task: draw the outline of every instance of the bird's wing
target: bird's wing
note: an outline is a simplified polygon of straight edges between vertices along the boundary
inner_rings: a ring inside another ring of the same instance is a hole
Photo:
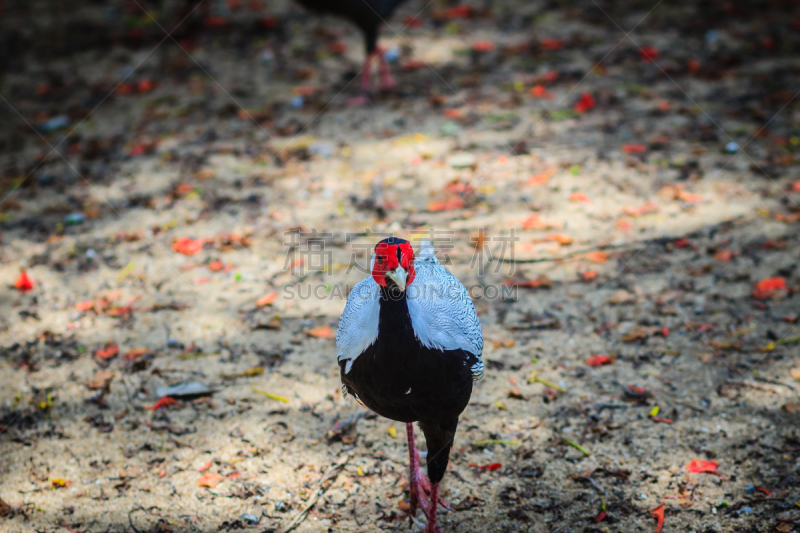
[[[481,325],[470,296],[464,285],[437,260],[432,245],[427,241],[422,241],[419,255],[414,264],[416,274],[413,283],[407,288],[408,305],[415,334],[424,346],[441,350],[452,350],[461,349],[475,356],[477,360],[472,367],[473,379],[477,381],[483,376],[483,363],[481,359],[483,348],[483,337]]]
[[[378,333],[380,291],[378,285],[371,276],[356,284],[348,297],[347,302],[340,318],[336,338],[338,361],[347,361],[345,373],[349,372],[353,362],[361,353],[376,340]]]

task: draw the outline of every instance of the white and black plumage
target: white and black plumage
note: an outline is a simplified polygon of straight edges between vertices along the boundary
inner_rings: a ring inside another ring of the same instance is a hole
[[[369,84],[372,60],[377,56],[380,62],[381,90],[388,90],[394,88],[396,84],[390,74],[383,52],[377,45],[379,29],[382,24],[390,19],[396,8],[406,0],[297,0],[299,4],[312,11],[331,14],[348,20],[355,24],[363,33],[365,41],[366,56],[363,71],[361,87],[362,92],[366,92],[371,88]]]
[[[458,279],[439,263],[432,246],[426,241],[422,242],[420,257],[415,260],[410,242],[390,237],[377,244],[372,265],[372,276],[357,284],[349,296],[338,327],[337,338],[338,359],[344,391],[353,395],[378,414],[407,424],[410,463],[410,495],[412,515],[419,504],[428,516],[427,532],[436,532],[436,508],[438,500],[438,485],[445,473],[459,418],[469,401],[473,383],[483,376],[483,338],[481,326],[468,292]],[[430,506],[424,502],[424,493],[428,480],[419,474],[418,459],[413,436],[413,422],[418,422],[425,436],[428,449],[427,466],[430,485]]]

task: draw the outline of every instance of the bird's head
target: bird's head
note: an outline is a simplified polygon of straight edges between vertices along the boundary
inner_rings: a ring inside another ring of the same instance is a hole
[[[399,238],[391,237],[381,241],[376,245],[374,260],[372,267],[372,275],[377,284],[384,287],[397,287],[402,293],[413,281],[415,276],[414,263],[414,252],[409,242]]]

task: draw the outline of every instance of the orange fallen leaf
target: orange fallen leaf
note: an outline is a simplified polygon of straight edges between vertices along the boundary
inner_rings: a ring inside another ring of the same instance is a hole
[[[553,99],[553,93],[546,90],[545,86],[541,84],[538,84],[531,88],[530,93],[532,97],[538,98]]]
[[[574,202],[591,203],[591,201],[587,195],[585,193],[581,192],[572,192],[574,193],[570,194],[569,201]]]
[[[770,297],[780,290],[787,290],[786,280],[782,277],[772,277],[763,279],[756,284],[754,289],[752,292],[753,297],[757,299],[765,299]]]
[[[95,307],[95,303],[92,299],[88,301],[80,302],[75,305],[76,310],[81,311],[87,311],[92,309]]]
[[[731,250],[727,249],[718,252],[714,254],[714,257],[719,260],[723,262],[728,262],[733,258],[734,254]]]
[[[224,266],[222,262],[219,260],[215,260],[208,265],[208,269],[213,272],[219,271],[223,270]]]
[[[483,40],[472,43],[471,48],[473,51],[480,52],[487,52],[492,51],[495,47],[494,42],[489,40]]]
[[[113,341],[106,344],[105,348],[96,351],[96,356],[105,359],[109,359],[114,356],[118,354],[119,350],[119,346]]]
[[[198,469],[198,472],[203,472],[209,469],[214,463],[213,459],[212,461],[207,462],[207,463]]]
[[[61,488],[69,486],[72,484],[71,481],[69,481],[63,478],[53,478],[51,481],[51,486],[54,488]]]
[[[505,280],[503,281],[503,285],[507,286],[511,286],[516,285],[520,287],[537,288],[548,288],[552,287],[553,283],[546,275],[542,274],[531,280],[516,281],[511,279]]]
[[[800,180],[796,180],[798,181],[794,181],[792,185],[792,191],[795,192],[799,192],[800,194]]]
[[[444,110],[444,115],[448,118],[453,119],[457,119],[462,117],[464,112],[460,109],[450,108]]]
[[[653,509],[649,510],[650,515],[657,520],[657,525],[655,533],[661,533],[664,525],[665,515],[665,504],[661,503],[659,506]]]
[[[326,325],[322,326],[308,330],[307,333],[309,336],[317,338],[332,338],[334,335],[330,326]]]
[[[428,211],[433,212],[449,211],[460,208],[464,206],[464,201],[460,199],[457,198],[444,201],[434,201],[429,203],[427,207]]]
[[[256,300],[256,307],[263,307],[272,304],[275,300],[277,296],[277,292],[271,292]]]
[[[596,263],[603,264],[607,262],[609,255],[607,252],[602,251],[598,250],[599,251],[595,251],[589,252],[584,256],[586,260]]]
[[[202,475],[197,483],[199,487],[214,488],[220,483],[224,480],[224,476],[218,473],[212,472],[208,472]]]
[[[647,214],[658,212],[659,208],[655,202],[646,202],[640,206],[634,207],[623,207],[623,213],[627,215],[635,217]]]
[[[206,241],[205,239],[192,239],[188,237],[183,237],[176,240],[173,244],[173,249],[178,252],[185,255],[193,255],[199,253],[202,249]]]
[[[20,270],[20,274],[14,283],[14,287],[19,291],[23,293],[30,291],[34,288],[34,283],[32,279],[28,276],[24,268]]]
[[[620,218],[622,219],[619,219],[616,226],[618,230],[623,231],[628,231],[632,229],[633,225],[631,221],[625,218]]]
[[[127,360],[134,360],[135,358],[145,354],[149,352],[148,348],[141,347],[132,349],[125,353],[122,357]]]
[[[550,178],[554,175],[556,171],[556,167],[550,167],[545,170],[530,177],[528,181],[528,185],[543,185],[547,184]]]
[[[555,241],[564,246],[569,245],[573,243],[573,239],[571,236],[564,234],[551,234],[547,235],[546,239],[551,241]]]
[[[588,270],[590,271],[585,271],[580,273],[580,276],[583,282],[589,282],[595,280],[598,276],[598,272],[594,270]]]

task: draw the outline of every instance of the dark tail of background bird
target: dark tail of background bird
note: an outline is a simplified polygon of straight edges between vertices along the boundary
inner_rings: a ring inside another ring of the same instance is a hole
[[[425,436],[428,450],[427,463],[428,477],[432,483],[438,483],[444,476],[449,460],[449,455],[454,439],[458,422],[458,418],[454,418],[453,420],[444,422],[429,424],[420,422],[419,425]]]

